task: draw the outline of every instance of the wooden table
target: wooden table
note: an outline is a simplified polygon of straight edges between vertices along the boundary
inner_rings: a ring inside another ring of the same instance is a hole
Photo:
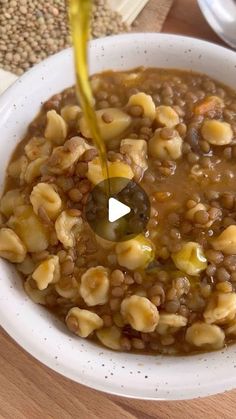
[[[77,418],[82,419],[95,419],[99,418],[106,419],[132,419],[136,418],[143,419],[206,419],[231,419],[235,416],[236,402],[236,390],[224,394],[199,400],[172,402],[152,402],[133,400],[106,395],[74,383],[53,372],[35,360],[16,344],[2,331],[0,335],[0,418],[13,419],[44,419],[48,418],[59,419]],[[163,32],[186,34],[218,43],[222,43],[205,22],[195,0],[175,0],[172,8],[164,25]],[[155,30],[155,16],[158,12],[155,5],[155,0],[150,0],[149,4],[139,18],[139,23],[135,30]]]

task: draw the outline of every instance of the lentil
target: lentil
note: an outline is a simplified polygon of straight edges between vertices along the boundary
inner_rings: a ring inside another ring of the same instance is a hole
[[[230,275],[228,271],[223,267],[219,267],[216,272],[216,277],[219,282],[229,281],[228,280],[230,279]]]
[[[68,259],[64,261],[61,266],[61,271],[63,275],[68,275],[72,274],[74,270],[74,266],[75,266],[73,262],[71,261],[73,260]]]
[[[196,223],[201,224],[206,224],[209,220],[209,216],[207,211],[203,210],[201,210],[197,211],[194,215],[194,219]]]
[[[83,195],[78,189],[74,188],[70,190],[69,189],[68,195],[70,199],[74,202],[80,202],[83,196]]]

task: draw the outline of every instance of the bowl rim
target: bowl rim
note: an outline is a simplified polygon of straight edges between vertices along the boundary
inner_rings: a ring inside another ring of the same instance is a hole
[[[133,33],[125,33],[114,35],[110,35],[105,37],[94,39],[89,41],[89,48],[96,44],[108,44],[113,42],[113,40],[132,39],[132,38],[141,39],[150,37],[150,38],[154,37],[166,39],[173,41],[177,38],[177,39],[185,41],[190,40],[196,45],[202,45],[208,47],[214,45],[216,48],[229,56],[235,57],[236,51],[231,50],[229,47],[217,44],[216,42],[212,42],[202,39],[196,38],[193,36],[189,36],[177,34],[157,32],[135,32]],[[72,47],[68,47],[56,53],[51,55],[40,62],[36,64],[15,80],[0,96],[0,106],[6,100],[8,95],[15,89],[19,82],[24,82],[24,80],[28,78],[28,76],[33,74],[38,71],[42,68],[49,63],[53,61],[58,57],[64,55],[66,51],[72,51]]]
[[[14,325],[10,326],[3,323],[1,318],[0,323],[4,329],[18,344],[32,356],[51,369],[68,378],[81,384],[94,389],[114,395],[125,397],[140,399],[140,396],[131,393],[127,390],[122,390],[117,391],[109,388],[109,383],[106,388],[101,382],[100,385],[94,384],[90,381],[86,383],[82,381],[80,383],[77,378],[69,371],[65,371],[65,368],[59,364],[56,366],[51,364],[51,358],[45,357],[45,353],[41,353],[40,350],[33,353],[29,344],[28,339],[22,341],[22,333],[14,328]],[[116,35],[111,36],[90,41],[90,46],[101,45],[105,46],[114,42],[114,40],[129,40],[134,39],[137,41],[143,39],[143,37],[153,39],[153,37],[159,41],[160,43],[163,38],[173,43],[176,39],[184,41],[183,42],[191,40],[194,45],[209,48],[213,45],[224,55],[226,54],[230,59],[235,59],[236,53],[225,47],[206,41],[187,36],[148,32],[146,33],[132,33]],[[29,76],[36,74],[49,63],[52,63],[69,51],[71,52],[71,47],[51,56],[36,65],[15,81],[0,97],[0,116],[1,114],[1,107],[7,107],[12,101],[12,97],[17,91],[18,85],[26,82]],[[214,394],[234,388],[236,385],[236,376],[229,377],[224,377],[220,384],[212,383],[210,390],[203,382],[202,386],[205,390],[203,395],[201,396]],[[198,396],[197,389],[193,387],[192,396],[189,392],[186,397],[179,397],[175,398],[169,397],[162,398],[157,395],[157,397],[152,396],[148,397],[146,396],[142,399],[151,400],[172,400],[191,399]],[[195,355],[191,355],[193,361]]]

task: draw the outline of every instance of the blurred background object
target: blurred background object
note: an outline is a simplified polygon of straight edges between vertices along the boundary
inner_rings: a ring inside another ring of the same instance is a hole
[[[236,4],[235,0],[198,0],[198,3],[201,10],[207,21],[212,28],[218,36],[234,49],[236,48]]]
[[[121,1],[113,0],[108,0],[108,3],[111,8],[112,9],[118,12],[122,17],[123,21],[130,25],[132,24],[138,15],[148,2],[148,0],[137,0],[133,1],[127,0],[119,0]]]

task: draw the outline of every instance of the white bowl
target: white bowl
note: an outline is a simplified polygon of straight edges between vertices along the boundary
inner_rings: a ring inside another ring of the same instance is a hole
[[[42,307],[38,306],[29,300],[23,291],[21,281],[14,268],[4,261],[0,259],[0,323],[10,336],[32,355],[49,367],[69,378],[90,387],[114,394],[145,399],[160,399],[164,400],[185,399],[209,395],[236,387],[236,344],[222,351],[192,356],[167,357],[130,354],[114,352],[98,346],[86,340],[80,339],[69,334],[63,324],[52,316]],[[116,36],[90,42],[90,61],[91,73],[98,72],[109,68],[120,70],[133,68],[141,65],[159,67],[182,68],[202,72],[236,88],[236,54],[230,50],[199,40],[171,35],[145,33]],[[71,50],[65,50],[36,66],[22,77],[0,97],[0,188],[3,185],[6,167],[13,150],[24,134],[27,127],[38,111],[41,104],[52,95],[75,83]]]

